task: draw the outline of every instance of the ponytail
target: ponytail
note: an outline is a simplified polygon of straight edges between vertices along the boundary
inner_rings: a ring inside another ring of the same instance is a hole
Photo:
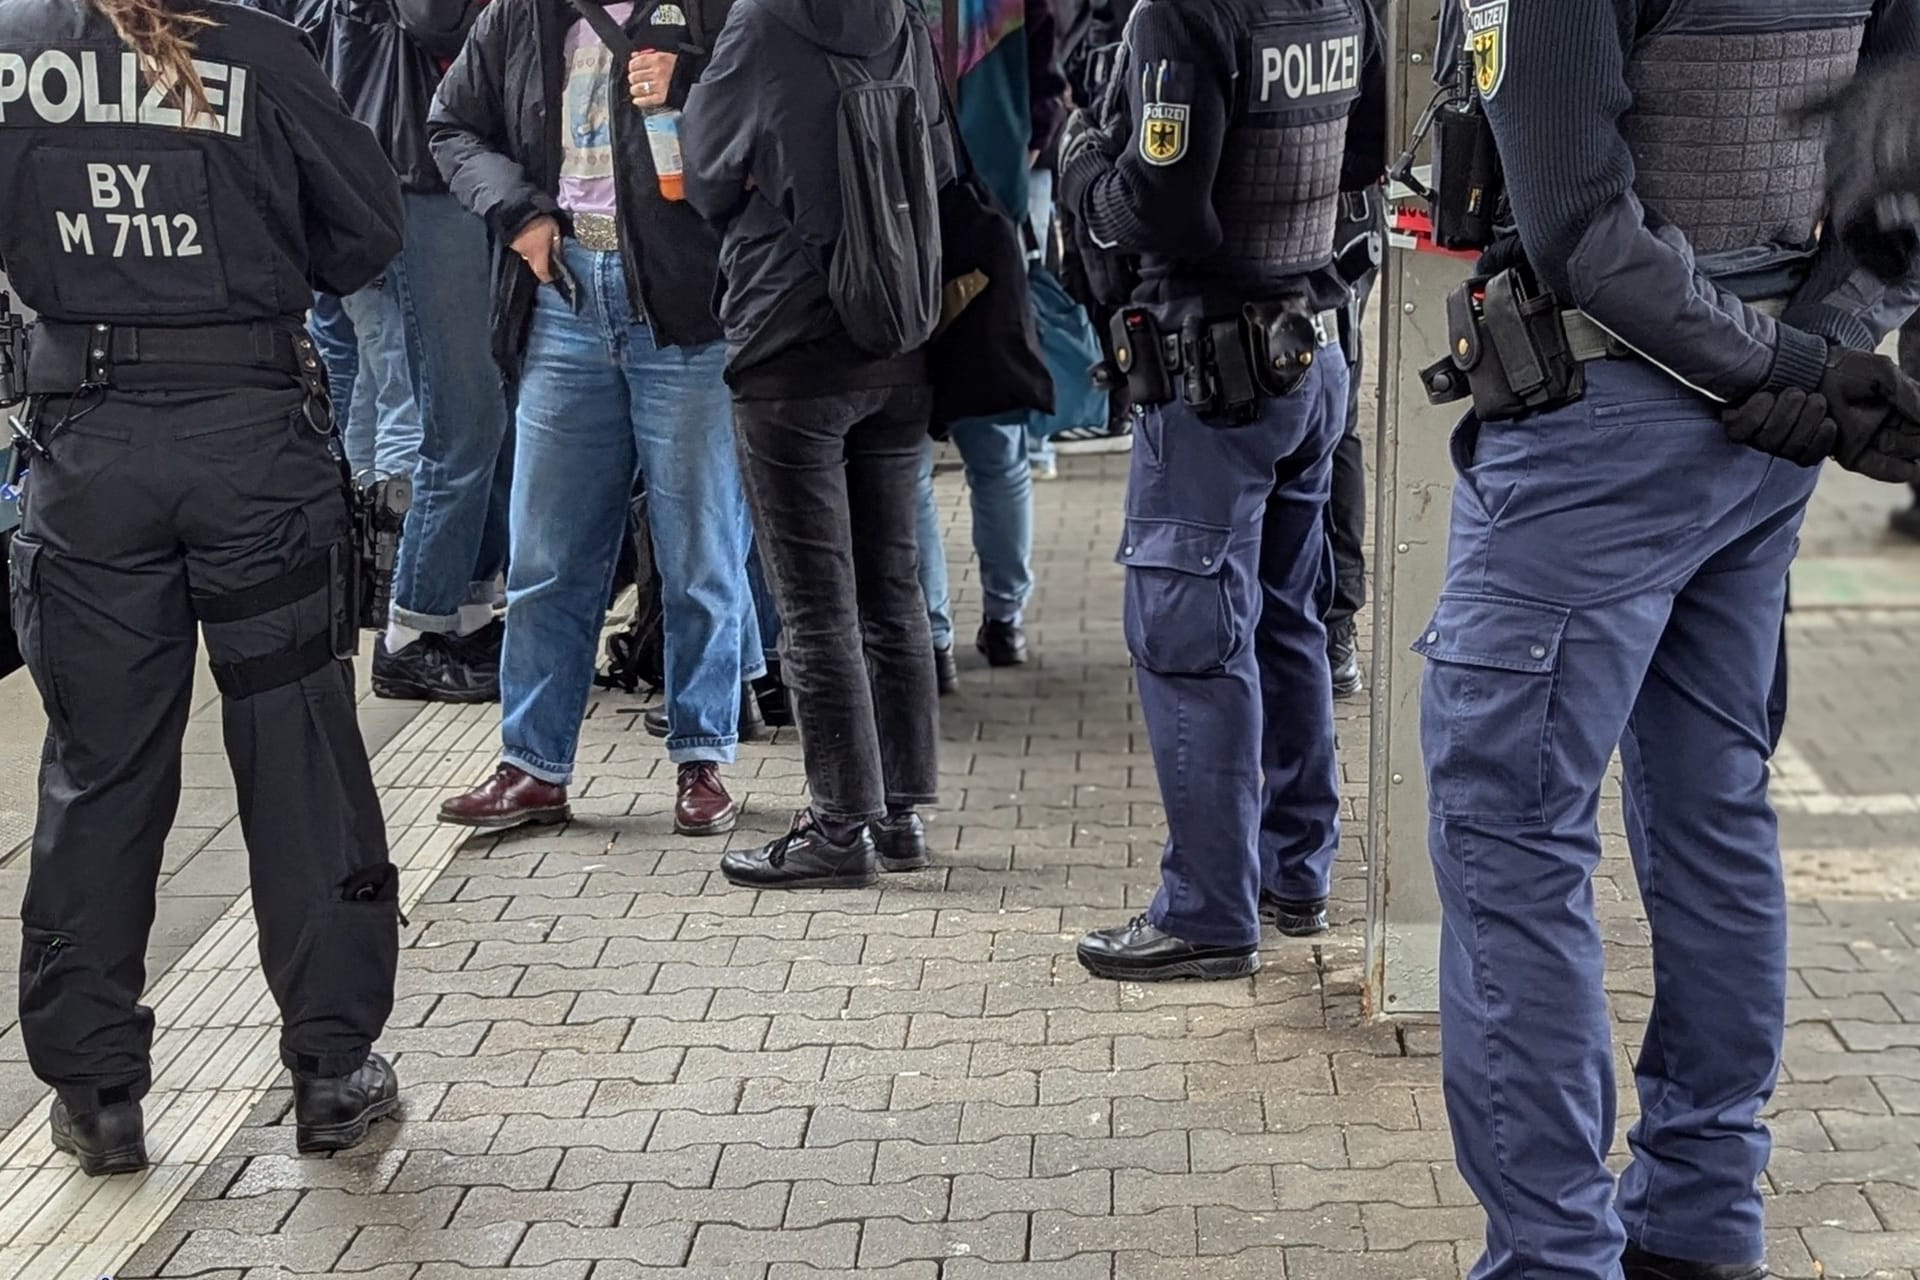
[[[214,20],[198,13],[181,12],[168,0],[88,0],[111,24],[122,41],[135,53],[150,84],[160,87],[166,99],[181,109],[184,121],[212,113],[206,87],[194,64],[193,37],[198,30],[215,25]]]

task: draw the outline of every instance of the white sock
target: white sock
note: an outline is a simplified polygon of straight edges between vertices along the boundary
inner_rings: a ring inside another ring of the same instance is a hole
[[[487,603],[470,604],[459,605],[458,614],[458,633],[463,636],[472,634],[486,627],[494,620],[495,614],[493,606]]]
[[[421,638],[423,634],[420,630],[405,626],[397,621],[390,620],[385,636],[386,650],[391,654],[397,654],[413,643]]]

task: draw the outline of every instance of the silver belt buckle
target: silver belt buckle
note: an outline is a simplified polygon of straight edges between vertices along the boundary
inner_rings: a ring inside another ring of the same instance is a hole
[[[602,214],[583,214],[573,215],[573,237],[582,247],[599,252],[617,252],[620,247],[617,221],[614,217]]]

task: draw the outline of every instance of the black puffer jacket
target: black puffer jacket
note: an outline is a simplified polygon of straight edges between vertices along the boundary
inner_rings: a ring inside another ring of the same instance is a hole
[[[487,0],[330,0],[332,16],[320,38],[323,63],[355,118],[370,127],[383,144],[405,191],[425,194],[445,193],[447,189],[428,145],[427,114],[443,68],[457,54]]]
[[[492,0],[440,86],[429,120],[433,153],[456,198],[487,221],[503,245],[536,216],[553,215],[566,222],[556,200],[563,157],[564,39],[579,15],[568,0]],[[661,196],[641,113],[627,97],[624,67],[616,67],[609,96],[620,242],[630,294],[663,345],[684,346],[716,341],[722,335],[714,310],[720,238],[686,202],[669,202]],[[682,106],[690,86],[703,70],[733,0],[684,0],[658,8],[650,24],[628,27],[637,47],[680,52],[668,103]],[[538,283],[519,256],[503,251],[496,257],[493,324],[495,356],[510,377],[516,377]],[[660,21],[661,12],[686,22]]]

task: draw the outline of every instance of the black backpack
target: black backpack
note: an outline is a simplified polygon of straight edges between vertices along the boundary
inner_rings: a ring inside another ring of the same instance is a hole
[[[844,222],[828,268],[828,293],[837,315],[855,345],[871,356],[892,359],[923,347],[932,335],[940,315],[942,285],[939,204],[931,138],[917,86],[916,24],[910,20],[903,29],[904,50],[897,69],[885,79],[874,78],[859,60],[837,57],[829,59],[841,89],[838,128],[839,187]]]

